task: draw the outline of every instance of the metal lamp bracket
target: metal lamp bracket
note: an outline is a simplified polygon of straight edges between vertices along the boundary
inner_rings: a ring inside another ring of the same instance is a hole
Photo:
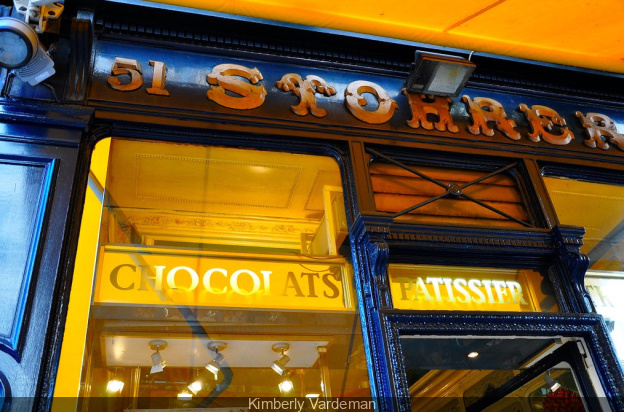
[[[60,28],[60,17],[64,9],[63,1],[43,0],[13,0],[14,5],[16,12],[24,18],[24,21],[33,27],[37,33],[58,33]]]

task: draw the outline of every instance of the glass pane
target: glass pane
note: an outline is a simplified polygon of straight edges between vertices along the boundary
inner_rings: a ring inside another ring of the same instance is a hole
[[[395,308],[410,310],[444,310],[555,312],[559,309],[550,287],[550,283],[537,271],[525,269],[501,269],[472,267],[421,265],[389,264],[389,271],[392,299]]]
[[[560,222],[563,224],[581,226],[586,230],[581,248],[582,252],[590,257],[590,270],[605,270],[624,271],[624,186],[581,181],[551,177],[545,177],[544,181]]]
[[[95,149],[90,177],[91,186],[103,188],[100,208],[85,207],[81,236],[95,226],[101,228],[92,250],[97,250],[95,273],[80,386],[83,410],[94,410],[248,407],[250,397],[370,397],[369,381],[352,284],[352,270],[339,167],[330,157],[192,145],[111,139],[110,150]],[[88,276],[89,264],[77,263],[77,276]]]
[[[412,411],[471,411],[476,407],[486,411],[585,411],[584,402],[571,368],[567,363],[562,362],[531,380],[518,377],[538,359],[542,359],[562,345],[559,339],[518,337],[510,338],[401,336],[400,343],[404,358]],[[483,403],[494,391],[509,383],[513,379],[521,383],[511,385],[509,393],[494,403],[484,407]],[[572,409],[556,409],[564,402]]]
[[[544,177],[549,194],[561,223],[585,227],[586,232],[580,250],[590,258],[590,268],[585,277],[585,285],[592,299],[598,313],[604,316],[610,331],[610,335],[617,351],[620,362],[624,368],[624,306],[621,302],[621,297],[624,290],[624,186],[617,185],[573,180],[553,177]]]
[[[410,164],[404,165],[424,176],[417,174],[397,165],[375,160],[370,166],[371,181],[377,211],[398,214],[417,205],[413,210],[399,216],[400,220],[438,224],[453,224],[494,227],[521,227],[531,224],[529,216],[515,178],[508,172],[501,172],[482,179],[495,170],[474,170]],[[450,185],[464,195],[445,194]]]

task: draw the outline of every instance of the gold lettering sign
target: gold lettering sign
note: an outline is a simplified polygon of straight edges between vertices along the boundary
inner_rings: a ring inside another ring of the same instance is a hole
[[[141,65],[137,60],[118,57],[116,57],[113,66],[111,70],[112,76],[108,77],[107,81],[110,87],[116,90],[125,92],[136,90],[141,87],[143,83],[143,79]],[[121,78],[124,74],[130,77],[129,83],[122,83]]]
[[[307,76],[304,81],[299,74],[289,73],[282,76],[282,79],[276,83],[277,87],[285,91],[292,91],[295,95],[300,97],[300,103],[297,105],[292,105],[291,110],[296,114],[300,116],[304,116],[310,113],[316,117],[323,117],[327,114],[325,110],[317,107],[317,100],[315,96],[316,92],[323,94],[328,97],[336,94],[335,88],[329,85],[325,80],[320,77],[312,75]]]
[[[513,120],[509,120],[503,107],[499,102],[493,99],[478,97],[472,99],[465,94],[461,99],[468,104],[468,109],[471,115],[473,124],[468,127],[469,132],[475,135],[482,133],[487,136],[494,136],[494,130],[488,126],[487,122],[494,121],[497,129],[503,133],[507,137],[513,140],[519,140],[521,137],[520,133],[515,130],[516,124]]]
[[[211,73],[207,75],[207,81],[212,87],[208,90],[207,95],[208,99],[214,101],[222,106],[235,109],[251,109],[259,107],[263,104],[267,92],[263,85],[255,86],[263,78],[259,70],[255,68],[250,69],[244,66],[233,64],[222,64],[214,67]],[[246,82],[237,77],[246,78],[250,82]],[[226,92],[234,93],[240,97],[232,96]]]
[[[237,256],[223,257],[212,254],[171,254],[161,249],[143,249],[139,252],[132,248],[107,246],[102,248],[98,269],[94,302],[106,304],[180,305],[211,307],[267,308],[273,309],[353,311],[347,263],[342,259],[319,260],[275,259],[260,258],[254,259]]]
[[[419,310],[459,310],[482,311],[540,311],[536,302],[534,289],[522,271],[488,269],[484,270],[476,270],[472,268],[463,268],[457,271],[446,270],[437,267],[433,268],[412,267],[408,265],[391,265],[389,270],[391,291],[393,304],[396,309]]]
[[[584,116],[582,112],[578,111],[575,114],[580,120],[586,132],[588,138],[584,140],[584,144],[592,148],[598,147],[604,150],[609,149],[609,143],[603,140],[602,136],[606,137],[608,141],[616,146],[621,150],[624,150],[624,136],[618,132],[614,121],[609,117],[605,115],[597,113],[588,113]]]
[[[366,81],[356,81],[349,84],[345,91],[345,102],[349,111],[358,119],[367,123],[374,124],[381,124],[390,120],[398,106],[396,102],[391,98],[385,90],[378,85],[374,83]],[[367,104],[366,98],[361,94],[369,93],[376,97],[379,104],[378,108],[374,111],[369,111],[364,108]]]
[[[565,120],[555,111],[549,107],[538,105],[534,105],[530,107],[524,104],[520,104],[519,109],[524,112],[530,125],[531,130],[528,136],[531,141],[538,142],[542,139],[547,142],[554,145],[567,145],[574,137],[573,133],[567,128]],[[558,134],[551,133],[555,128],[555,124],[560,130]]]
[[[436,130],[441,131],[447,130],[453,133],[459,132],[459,128],[453,123],[449,110],[452,100],[448,97],[443,97],[427,96],[422,94],[418,95],[413,93],[409,93],[406,89],[402,89],[402,93],[407,97],[412,114],[412,119],[407,121],[408,126],[415,128],[421,127],[427,130],[431,130],[435,127]],[[438,121],[434,123],[427,120],[427,114],[432,114],[438,117]]]

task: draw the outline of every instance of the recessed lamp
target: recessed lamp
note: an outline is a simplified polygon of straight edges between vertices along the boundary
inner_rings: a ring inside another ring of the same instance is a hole
[[[274,361],[271,367],[274,371],[280,375],[284,374],[286,364],[290,361],[290,357],[284,353],[289,349],[290,345],[284,342],[280,342],[272,345],[272,350],[275,352],[279,352],[282,356],[278,360]]]
[[[284,393],[288,393],[292,390],[294,386],[292,382],[288,376],[285,376],[278,385],[280,392]]]
[[[178,393],[177,398],[180,400],[191,400],[193,395],[190,393],[184,390],[182,392]]]
[[[316,398],[320,397],[320,394],[318,393],[309,393],[304,396],[307,398]]]
[[[116,393],[120,393],[123,389],[124,385],[124,382],[116,378],[112,378],[107,384],[106,391],[112,394]]]
[[[203,389],[204,384],[203,383],[201,380],[196,380],[187,386],[188,389],[195,395],[197,395],[198,392]]]
[[[412,66],[412,70],[409,75],[405,85],[407,91],[413,93],[419,93],[428,95],[457,97],[469,79],[476,67],[475,64],[468,60],[460,57],[434,53],[428,53],[416,51],[415,56],[415,61]]]
[[[479,352],[473,351],[471,352],[469,352],[466,356],[469,358],[475,358],[479,356]]]

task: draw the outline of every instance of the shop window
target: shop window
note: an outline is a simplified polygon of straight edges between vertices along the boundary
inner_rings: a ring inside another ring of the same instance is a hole
[[[531,227],[535,225],[526,203],[518,170],[520,166],[515,162],[475,165],[470,166],[468,162],[445,162],[436,162],[430,159],[412,160],[403,160],[397,155],[390,156],[371,149],[367,151],[374,157],[369,166],[371,184],[377,211],[391,214],[395,218],[403,221],[433,224],[453,224],[484,227],[505,228]]]
[[[250,399],[290,397],[370,397],[369,380],[352,282],[353,278],[340,172],[335,160],[329,157],[171,143],[111,139],[100,142],[94,151],[65,336],[60,363],[56,396],[80,396],[79,410],[199,408],[238,406],[249,407]]]
[[[506,269],[471,267],[395,264],[390,264],[388,270],[390,281],[393,306],[397,309],[410,310],[447,310],[480,311],[534,312],[550,312],[559,310],[548,281],[538,271],[526,269]]]
[[[598,313],[604,316],[621,363],[624,366],[624,306],[619,302],[624,290],[624,185],[568,179],[555,176],[549,176],[543,178],[551,200],[555,208],[559,221],[563,224],[581,226],[586,228],[581,251],[589,257],[589,269],[585,277],[585,285],[592,299]]]

